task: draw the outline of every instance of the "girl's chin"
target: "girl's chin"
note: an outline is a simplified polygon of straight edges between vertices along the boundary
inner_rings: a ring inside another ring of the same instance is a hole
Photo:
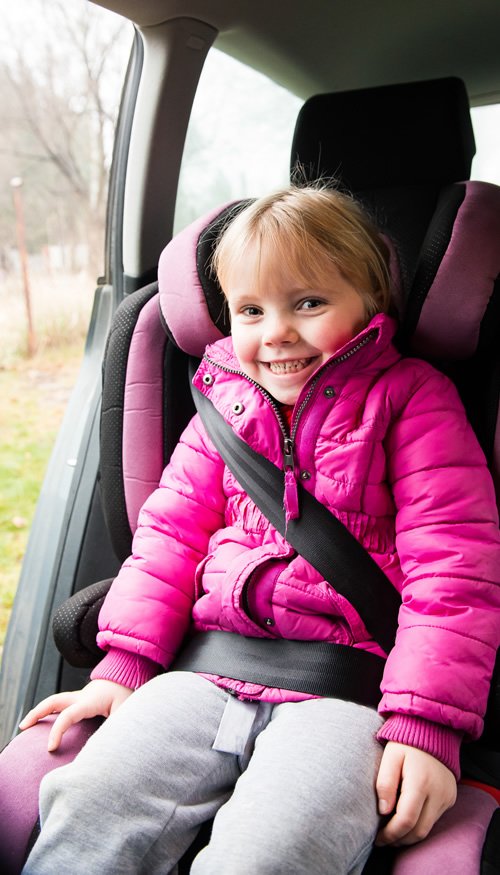
[[[293,385],[285,385],[286,380],[276,379],[269,380],[269,378],[263,386],[280,404],[293,406],[298,398],[306,380],[299,381],[295,381]]]
[[[283,395],[279,396],[275,394],[273,396],[278,403],[283,406],[289,407],[293,407],[297,400],[299,392],[294,395],[296,396],[289,395],[291,396]]]
[[[268,370],[261,374],[261,384],[280,404],[293,405],[296,401],[303,387],[309,378],[314,372],[318,363],[316,358],[310,362],[308,366],[299,371],[279,374],[273,373]]]

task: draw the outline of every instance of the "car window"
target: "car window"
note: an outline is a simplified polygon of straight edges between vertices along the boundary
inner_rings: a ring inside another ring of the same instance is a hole
[[[476,144],[476,153],[472,166],[471,179],[486,181],[500,185],[500,103],[472,108],[471,112]]]
[[[233,59],[216,49],[212,49],[207,58],[197,91],[187,135],[177,197],[174,231],[178,231],[212,207],[225,201],[250,196],[256,196],[289,181],[290,150],[295,122],[302,100],[251,68]]]
[[[0,167],[3,181],[0,192],[0,464],[0,653],[40,488],[68,400],[80,370],[97,278],[103,271],[104,241],[108,173],[111,161],[114,123],[133,34],[132,27],[113,13],[81,0],[66,4],[26,0],[21,4],[10,4],[2,10],[2,45],[0,125]]]

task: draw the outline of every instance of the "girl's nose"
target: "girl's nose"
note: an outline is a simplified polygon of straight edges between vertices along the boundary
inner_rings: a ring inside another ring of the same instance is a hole
[[[270,317],[266,320],[263,331],[263,336],[262,340],[264,345],[277,345],[285,343],[293,343],[297,341],[298,337],[298,333],[291,320],[288,320],[278,316]]]

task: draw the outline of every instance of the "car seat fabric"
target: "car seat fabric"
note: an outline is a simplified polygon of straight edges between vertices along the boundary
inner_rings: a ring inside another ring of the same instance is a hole
[[[498,499],[500,499],[500,430],[497,423],[500,392],[500,351],[498,345],[498,332],[500,309],[500,227],[500,187],[480,182],[463,182],[444,190],[422,248],[402,327],[402,338],[410,352],[429,359],[448,373],[457,385],[470,418],[487,457],[495,484]]]
[[[124,403],[124,416],[127,426],[123,431],[123,462],[125,497],[129,526],[134,530],[139,510],[145,499],[157,484],[158,471],[163,464],[163,433],[161,412],[163,404],[163,352],[166,344],[165,335],[157,315],[157,303],[154,297],[148,301],[139,313],[131,339],[125,380]],[[148,444],[148,452],[144,453],[145,440]]]
[[[38,789],[42,777],[50,771],[71,761],[102,721],[98,718],[83,721],[68,730],[58,751],[51,754],[47,751],[48,734],[56,717],[44,719],[26,733],[17,736],[0,757],[0,785],[1,791],[0,822],[0,872],[4,875],[18,875],[25,860],[27,844],[37,820],[38,810]]]
[[[478,349],[483,318],[493,293],[492,280],[498,277],[500,239],[498,224],[500,205],[500,189],[495,185],[479,182],[464,182],[446,188],[441,196],[423,245],[405,317],[405,327],[414,353],[433,359],[464,359],[473,355]],[[450,308],[450,290],[453,293],[453,308]],[[453,289],[450,289],[450,270],[453,276]]]
[[[393,875],[442,875],[443,871],[450,871],[455,875],[474,875],[471,865],[471,860],[480,860],[486,836],[491,819],[498,807],[494,799],[488,794],[476,788],[461,784],[456,804],[454,808],[445,813],[435,826],[426,841],[399,851],[393,866]]]
[[[423,246],[405,315],[402,333],[411,352],[428,357],[449,374],[457,385],[473,425],[489,461],[497,492],[500,497],[500,441],[497,423],[500,382],[500,356],[498,346],[498,319],[500,299],[500,285],[498,259],[500,236],[498,221],[500,206],[500,188],[487,183],[464,182],[445,189]],[[449,286],[449,266],[453,262],[453,290]],[[452,292],[453,307],[448,306]]]
[[[230,332],[220,292],[207,267],[212,245],[223,223],[229,220],[233,209],[238,210],[247,202],[239,201],[212,210],[171,241],[168,272],[164,271],[161,256],[158,271],[164,290],[175,302],[170,323],[165,323],[158,309],[158,283],[153,283],[127,298],[117,309],[109,336],[105,357],[106,378],[103,382],[101,425],[101,489],[104,513],[116,555],[122,561],[128,557],[140,507],[156,486],[184,425],[194,411],[186,379],[178,385],[176,376],[170,383],[170,398],[164,391],[164,379],[177,371],[176,365],[184,354],[201,357],[206,344],[217,340]]]
[[[224,301],[218,286],[210,274],[209,263],[212,245],[224,223],[229,222],[232,215],[247,202],[239,201],[212,209],[174,237],[163,252],[159,260],[158,277],[160,296],[159,303],[165,327],[174,343],[187,354],[200,358],[203,354],[206,344],[215,342],[229,333],[229,323],[225,317]],[[162,304],[167,299],[169,303],[167,310]]]
[[[310,179],[326,175],[340,176],[350,190],[360,191],[396,187],[407,184],[426,185],[435,183],[439,186],[469,176],[475,147],[467,93],[463,81],[455,77],[316,95],[306,101],[299,113],[292,143],[292,171],[298,161]]]
[[[163,360],[166,337],[158,323],[156,301],[157,286],[155,282],[124,300],[116,312],[106,346],[105,360],[107,369],[103,387],[101,410],[100,456],[100,475],[103,509],[113,547],[118,559],[122,562],[130,552],[131,536],[139,504],[156,486],[163,459],[161,421],[163,382]],[[139,456],[135,455],[140,434],[143,439]],[[124,416],[128,425],[124,429]]]
[[[54,641],[59,652],[71,654],[70,663],[73,667],[84,668],[94,667],[102,657],[102,652],[96,642],[96,630],[98,626],[98,615],[113,579],[109,578],[95,583],[79,591],[60,605],[53,618],[53,631]]]

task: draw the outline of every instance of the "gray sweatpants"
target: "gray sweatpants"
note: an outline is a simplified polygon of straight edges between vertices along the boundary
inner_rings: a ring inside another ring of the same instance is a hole
[[[259,707],[244,751],[240,756],[213,749],[229,695],[208,681],[191,673],[175,672],[159,676],[136,692],[103,724],[72,763],[46,775],[41,788],[42,833],[24,869],[24,875],[133,875],[165,875],[176,870],[176,863],[194,839],[202,823],[215,816],[211,841],[192,864],[191,875],[296,875],[359,875],[368,856],[378,825],[374,784],[382,750],[374,737],[382,722],[374,710],[331,698]]]

